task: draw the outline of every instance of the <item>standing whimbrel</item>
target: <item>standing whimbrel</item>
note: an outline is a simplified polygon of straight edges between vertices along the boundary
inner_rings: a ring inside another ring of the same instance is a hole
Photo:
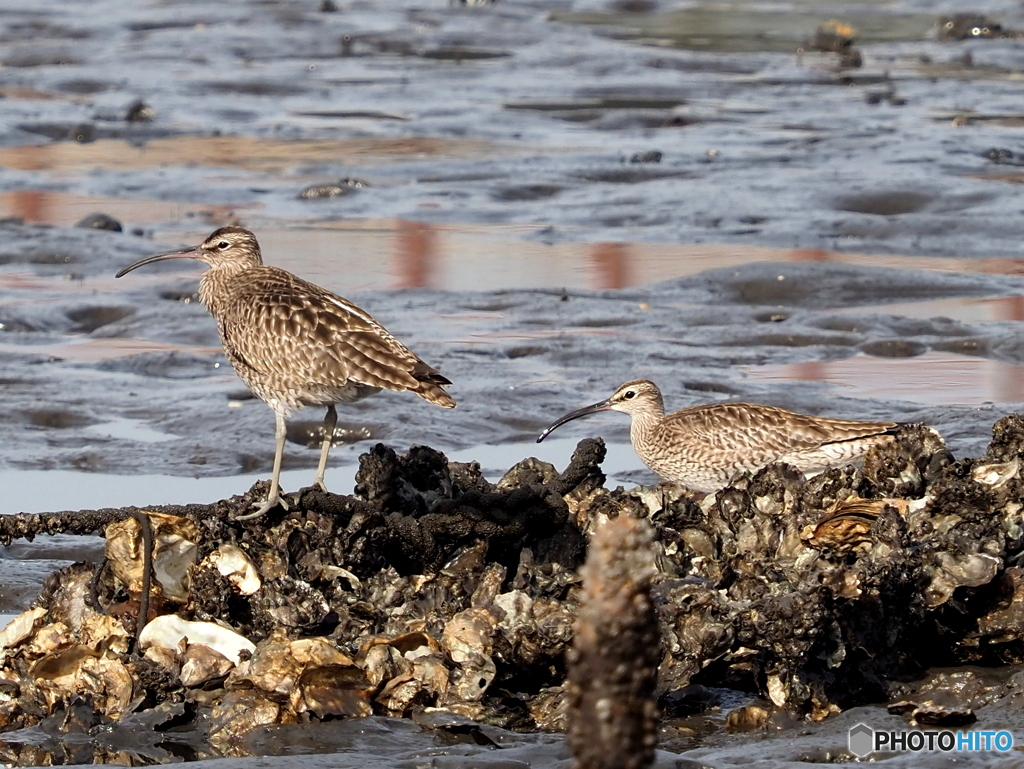
[[[646,465],[665,480],[681,484],[695,491],[712,492],[726,486],[734,475],[743,471],[755,471],[774,462],[786,462],[806,473],[814,473],[860,459],[871,447],[892,441],[897,423],[842,420],[805,415],[769,406],[741,403],[719,403],[685,408],[666,416],[661,392],[654,383],[642,379],[624,383],[608,399],[570,413],[557,420],[538,437],[538,443],[563,423],[592,413],[610,410],[623,411],[631,416],[631,442],[636,452]]]
[[[337,420],[335,405],[351,403],[385,389],[412,392],[437,405],[453,409],[455,402],[441,386],[451,382],[415,355],[366,312],[350,302],[280,268],[264,265],[256,238],[249,230],[231,225],[218,229],[198,246],[160,253],[140,260],[119,271],[117,278],[148,263],[175,258],[199,259],[210,267],[200,280],[199,297],[216,320],[226,356],[241,379],[253,393],[273,409],[276,416],[276,449],[272,482],[267,500],[253,513],[237,520],[255,519],[279,504],[288,509],[280,496],[279,478],[286,433],[285,419],[293,409],[308,406],[326,406],[323,441],[315,484],[322,489],[327,459]]]

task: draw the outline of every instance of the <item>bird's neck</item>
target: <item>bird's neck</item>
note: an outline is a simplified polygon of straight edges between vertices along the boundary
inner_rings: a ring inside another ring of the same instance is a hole
[[[237,279],[240,273],[248,269],[252,269],[250,265],[237,264],[213,266],[205,272],[200,280],[199,295],[201,302],[216,316],[216,306],[219,298],[226,296],[230,287]]]
[[[631,414],[631,441],[635,446],[638,442],[642,444],[655,431],[665,415],[663,403],[660,399],[647,408]]]

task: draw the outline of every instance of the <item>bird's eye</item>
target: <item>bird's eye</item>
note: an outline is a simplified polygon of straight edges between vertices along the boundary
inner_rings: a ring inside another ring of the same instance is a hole
[[[225,250],[225,249],[229,248],[230,244],[229,242],[223,240],[219,242],[218,243],[216,247],[221,250]]]
[[[636,393],[636,392],[632,390],[628,390],[623,394],[623,398],[626,399],[631,399],[635,397]]]

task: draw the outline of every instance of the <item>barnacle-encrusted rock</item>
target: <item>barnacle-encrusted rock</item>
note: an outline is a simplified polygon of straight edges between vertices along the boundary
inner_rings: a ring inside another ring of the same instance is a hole
[[[196,559],[199,530],[194,522],[186,518],[154,512],[147,512],[153,531],[153,574],[155,588],[170,600],[181,603],[187,600],[189,594],[188,571]],[[110,524],[106,530],[106,556],[115,574],[132,596],[142,592],[143,542],[140,523],[134,518],[128,518],[122,522]]]
[[[45,608],[37,606],[30,609],[19,615],[6,626],[0,633],[0,652],[6,655],[13,653],[14,648],[27,639],[35,632],[37,622],[46,616],[47,612]]]
[[[298,716],[311,710],[321,715],[369,715],[371,711],[368,702],[369,682],[351,658],[340,650],[337,645],[322,637],[287,640],[285,631],[277,633],[258,647],[251,658],[241,664],[229,676],[225,686],[230,689],[258,689],[284,705],[289,715]]]
[[[200,686],[212,680],[224,677],[235,667],[235,661],[216,649],[203,643],[190,643],[181,656],[181,665],[179,675],[180,682],[186,689]]]
[[[206,560],[242,594],[248,596],[253,594],[260,589],[262,582],[254,565],[245,552],[236,546],[225,544],[208,555]]]
[[[570,729],[567,738],[575,756],[575,769],[643,769],[652,763],[657,739],[657,709],[654,693],[660,656],[659,632],[650,587],[655,574],[652,528],[643,521],[622,516],[605,523],[595,531],[583,573],[584,585],[572,647],[568,655],[570,664],[567,692]]]
[[[910,701],[921,719],[957,718],[958,705],[907,691],[903,683],[930,666],[1024,663],[1024,419],[1014,414],[999,421],[986,456],[954,461],[934,431],[919,426],[903,427],[893,442],[869,452],[863,468],[835,468],[809,480],[782,463],[736,479],[731,486],[703,498],[672,486],[607,491],[600,468],[605,446],[595,439],[581,442],[564,472],[537,460],[523,460],[492,485],[474,463],[454,463],[425,446],[403,455],[378,445],[362,457],[354,496],[340,496],[311,488],[257,522],[233,520],[265,492],[265,483],[232,500],[153,511],[158,568],[149,623],[142,639],[133,638],[141,587],[141,541],[133,510],[105,512],[111,568],[79,563],[50,577],[34,609],[0,633],[0,677],[16,695],[0,686],[0,728],[30,727],[57,712],[87,710],[102,718],[139,717],[138,708],[189,706],[211,708],[210,739],[225,754],[243,754],[242,734],[257,725],[372,713],[400,716],[439,712],[518,729],[566,727],[566,703],[579,702],[579,692],[566,685],[566,660],[584,591],[579,572],[591,535],[622,519],[645,519],[652,533],[650,595],[661,640],[656,691],[667,702],[692,686],[741,688],[765,698],[755,707],[784,709],[796,717],[822,718],[856,704],[881,700]],[[84,511],[80,517],[14,516],[0,521],[0,538],[101,520],[97,512]],[[752,712],[732,719],[734,729],[775,721]],[[201,628],[241,639],[228,649],[199,634]],[[193,630],[157,634],[159,628],[184,622]],[[88,704],[74,698],[85,686]]]
[[[216,651],[236,664],[255,651],[255,645],[247,639],[230,629],[211,622],[196,622],[186,620],[176,615],[162,615],[147,624],[138,639],[140,649],[145,650],[153,647],[183,653],[190,644],[202,644]]]
[[[470,608],[456,615],[446,623],[442,636],[442,642],[449,658],[459,667],[459,675],[453,685],[457,701],[475,702],[481,699],[496,675],[496,667],[491,655],[493,644],[492,639],[496,629],[497,620],[488,610],[481,608]]]

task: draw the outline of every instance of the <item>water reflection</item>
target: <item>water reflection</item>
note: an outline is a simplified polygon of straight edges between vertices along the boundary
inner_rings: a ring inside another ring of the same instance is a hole
[[[247,222],[256,229],[266,260],[340,291],[428,288],[453,291],[478,291],[537,288],[620,289],[681,278],[710,269],[739,266],[758,261],[791,262],[815,261],[888,267],[974,273],[1024,274],[1024,259],[966,259],[888,255],[883,257],[810,249],[743,247],[727,244],[584,243],[570,242],[551,244],[523,238],[534,229],[520,226],[451,226],[391,219],[284,227],[278,222]],[[1024,297],[1002,297],[991,299],[963,298],[942,301],[942,313],[959,318],[958,307],[965,306],[991,320],[1024,319]],[[160,233],[158,239],[169,245],[200,240],[209,233],[204,229],[182,234]]]
[[[539,228],[519,225],[451,226],[401,219],[286,221],[261,216],[255,208],[245,212],[226,206],[191,207],[175,202],[78,196],[52,191],[24,190],[0,194],[0,214],[30,221],[68,227],[93,211],[102,211],[124,222],[127,230],[140,224],[153,229],[157,246],[199,242],[216,226],[237,221],[256,230],[267,261],[341,292],[411,288],[470,291],[528,288],[620,289],[679,278],[713,268],[734,267],[757,261],[796,262],[825,262],[973,273],[1024,275],[1024,259],[1011,257],[983,259],[857,254],[802,248],[739,247],[731,244],[583,243],[546,243],[528,237]],[[917,316],[941,314],[965,320],[1024,320],[1024,297],[1003,297],[995,299],[934,300],[886,306],[889,311]]]
[[[63,341],[46,344],[17,344],[0,342],[0,353],[12,355],[22,355],[27,351],[53,359],[67,360],[79,363],[92,363],[123,358],[144,353],[177,352],[186,352],[200,356],[213,356],[221,354],[221,348],[177,343],[168,343],[143,339],[120,337],[85,337],[77,335]]]
[[[6,193],[0,196],[0,201],[2,201],[4,216],[16,217],[29,222],[45,221],[46,203],[46,194],[38,191],[20,191],[22,192]]]
[[[437,228],[426,223],[404,220],[398,220],[397,225],[395,258],[398,271],[395,288],[435,288],[438,246]]]
[[[609,3],[610,10],[554,10],[551,18],[562,22],[589,25],[615,38],[702,51],[735,52],[758,51],[792,51],[805,44],[808,31],[832,19],[837,11],[828,9],[828,4],[798,2],[795,9],[778,5],[770,9],[751,3],[712,4],[704,3],[686,4],[694,6],[650,13],[631,13]],[[925,37],[934,24],[934,16],[924,13],[877,11],[875,2],[847,3],[842,6],[842,19],[856,28],[858,42],[917,41]]]
[[[234,207],[210,205],[204,205],[199,209],[172,201],[138,200],[84,196],[52,191],[30,190],[20,190],[0,193],[0,216],[19,218],[27,222],[48,224],[60,226],[71,226],[90,213],[100,211],[111,215],[128,225],[125,229],[131,229],[132,225],[153,222],[174,222],[196,217],[219,222],[232,214]]]
[[[735,267],[754,261],[839,263],[877,265],[881,257],[835,252],[817,248],[787,249],[708,244],[656,244],[611,242],[550,244],[526,237],[532,228],[520,226],[444,226],[402,219],[332,221],[313,224],[254,219],[243,223],[256,228],[267,260],[345,294],[373,290],[426,288],[456,291],[560,287],[594,289],[618,289],[684,277],[712,268]],[[967,405],[1024,401],[1024,371],[1017,365],[932,351],[914,358],[888,359],[860,355],[853,359],[750,368],[748,374],[757,378],[812,380],[832,383],[854,396],[888,398],[898,392],[900,398],[922,403]],[[4,215],[59,225],[69,225],[91,211],[100,210],[127,221],[189,222],[188,228],[158,230],[154,247],[200,241],[214,227],[234,217],[232,211],[205,209],[201,216],[189,218],[181,205],[157,201],[83,197],[48,191],[28,190],[0,195]],[[968,323],[1024,320],[1024,295],[982,298],[940,298],[881,304],[872,309],[896,315],[925,318],[944,316]],[[177,345],[130,339],[89,338],[57,341],[35,351],[80,361],[95,361],[139,353],[183,348]],[[966,259],[888,255],[883,258],[887,267],[996,274],[1024,274],[1024,258]],[[94,277],[70,288],[65,281],[22,272],[7,272],[0,283],[7,290],[105,291],[109,282]],[[3,352],[24,352],[23,345],[0,345]],[[21,165],[38,163],[27,147]],[[180,273],[181,281],[195,281],[194,271]],[[165,281],[175,277],[158,273],[147,279]],[[196,354],[216,354],[215,349],[195,348]],[[864,307],[836,311],[860,312]]]
[[[618,289],[627,287],[631,285],[629,274],[630,258],[630,248],[624,243],[598,243],[591,247],[589,259],[595,270],[598,288],[611,289]]]
[[[1024,401],[1024,367],[994,360],[930,351],[912,358],[880,358],[863,355],[841,360],[747,367],[744,372],[752,378],[770,380],[798,380],[827,382],[837,387],[840,395],[887,400],[895,398],[933,406],[944,405],[976,406],[988,403],[1018,403]]]
[[[998,315],[998,319],[1019,321],[1024,320],[1024,297],[1018,296],[1012,296],[993,299],[995,310]]]
[[[151,474],[141,475],[114,475],[66,470],[32,470],[0,469],[0,483],[6,491],[0,502],[0,515],[19,513],[104,508],[143,504],[173,504],[206,503],[244,493],[258,480],[266,480],[270,473],[217,477],[182,477]],[[497,445],[482,445],[446,452],[451,460],[461,462],[479,462],[484,476],[494,483],[513,465],[528,457],[535,457],[561,468],[567,465],[577,444],[576,438],[554,438],[542,444],[532,442]],[[338,493],[352,493],[359,456],[369,448],[369,442],[335,449],[325,480],[329,489]],[[613,481],[625,482],[623,477],[647,471],[629,444],[609,443],[603,469]],[[305,468],[281,471],[281,485],[290,492],[308,486],[313,472]],[[138,438],[140,425],[131,425],[132,437]],[[161,435],[142,427],[145,434]],[[109,423],[99,428],[109,433]]]
[[[286,140],[241,136],[178,136],[148,140],[140,146],[133,146],[120,139],[100,139],[92,142],[56,141],[43,144],[0,148],[0,166],[20,170],[46,170],[62,175],[91,172],[97,168],[118,172],[180,166],[186,157],[189,165],[239,169],[275,174],[307,164],[330,163],[343,156],[353,162],[427,156],[470,157],[493,154],[495,147],[491,143],[462,137],[455,139],[424,137],[356,137],[333,140]]]

